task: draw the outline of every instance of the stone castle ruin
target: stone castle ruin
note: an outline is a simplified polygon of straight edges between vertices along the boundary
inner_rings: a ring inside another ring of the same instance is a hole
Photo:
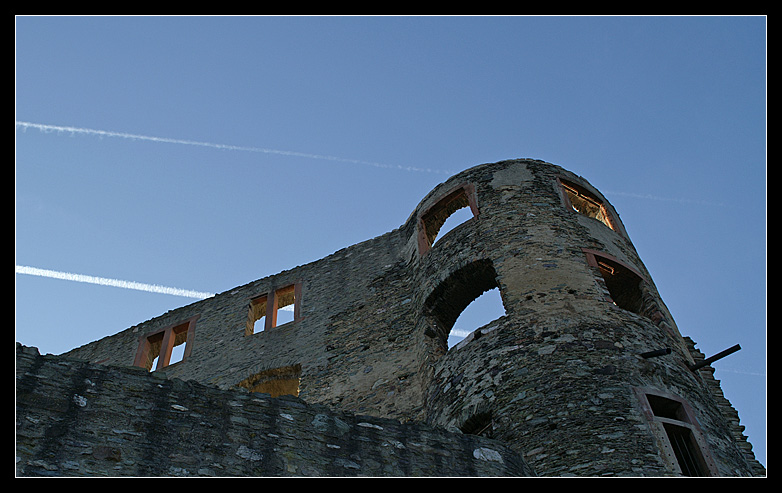
[[[765,469],[754,457],[736,412],[724,396],[709,364],[690,339],[681,335],[613,207],[586,180],[558,166],[536,160],[520,159],[476,166],[453,176],[430,192],[399,228],[312,262],[255,281],[180,308],[55,357],[17,344],[16,389],[16,471],[21,476],[765,476]],[[451,347],[447,339],[456,319],[472,301],[491,289],[498,292],[505,312]],[[470,217],[445,234],[438,234],[446,219],[459,209]]]

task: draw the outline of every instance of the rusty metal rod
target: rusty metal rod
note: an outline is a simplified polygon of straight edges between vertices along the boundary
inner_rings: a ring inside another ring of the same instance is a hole
[[[713,362],[731,354],[741,349],[740,345],[737,344],[727,349],[698,363],[689,366],[689,369],[693,371],[697,370],[712,363]]]
[[[639,355],[645,359],[666,355],[671,353],[671,349],[667,347],[665,348],[642,353]]]

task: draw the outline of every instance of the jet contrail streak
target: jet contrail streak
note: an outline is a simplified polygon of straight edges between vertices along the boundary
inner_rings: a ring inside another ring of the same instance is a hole
[[[288,151],[265,148],[240,146],[168,138],[156,137],[125,133],[66,126],[60,126],[17,121],[16,125],[24,129],[34,128],[44,132],[49,131],[67,132],[75,134],[81,134],[137,140],[184,145],[207,147],[226,150],[274,154],[297,157],[365,165],[381,168],[396,169],[407,171],[438,173],[453,173],[449,171],[398,165],[390,165],[373,162],[292,151]]]
[[[613,191],[604,191],[603,194],[607,196],[614,195],[649,200],[697,204],[706,206],[721,207],[725,205],[721,203],[716,203],[692,199],[674,198],[665,197],[648,194],[643,194],[623,192]]]
[[[86,283],[102,285],[149,292],[167,294],[191,298],[205,299],[214,296],[214,293],[209,293],[136,282],[113,279],[70,273],[17,265],[16,270],[16,274],[24,274]]]

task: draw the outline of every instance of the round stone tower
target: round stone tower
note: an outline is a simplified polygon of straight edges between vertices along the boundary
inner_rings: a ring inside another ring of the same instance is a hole
[[[731,425],[705,377],[694,366],[692,343],[682,337],[613,207],[588,181],[555,165],[535,160],[515,160],[477,166],[452,177],[429,194],[412,216],[418,223],[413,269],[417,278],[420,333],[426,334],[421,349],[426,420],[430,423],[498,439],[518,450],[538,475],[751,475],[752,465],[737,444]],[[456,318],[476,297],[493,288],[498,288],[506,314],[471,333],[459,344],[449,349],[446,340]],[[438,231],[446,217],[462,207],[473,217],[438,239]]]

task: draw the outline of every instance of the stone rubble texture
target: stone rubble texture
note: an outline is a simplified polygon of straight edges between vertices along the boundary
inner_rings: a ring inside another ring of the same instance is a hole
[[[191,381],[160,378],[141,369],[90,364],[79,360],[39,355],[35,348],[17,347],[17,439],[18,475],[27,476],[225,477],[230,476],[529,476],[531,472],[522,459],[505,445],[482,437],[452,433],[422,424],[403,424],[396,420],[340,413],[289,396],[277,397],[243,391],[223,390]]]
[[[344,249],[322,259],[281,272],[182,307],[57,357],[38,355],[34,348],[17,348],[17,475],[260,476],[679,476],[640,395],[650,391],[686,401],[713,476],[765,476],[765,469],[756,461],[735,411],[723,395],[709,365],[694,372],[688,366],[703,359],[694,342],[681,335],[612,206],[584,179],[556,165],[528,158],[474,166],[432,189],[399,229]],[[140,344],[147,336],[191,319],[195,320],[185,359],[156,372],[132,367]],[[445,343],[451,322],[478,294],[497,286],[506,314],[479,328],[450,350]],[[248,334],[252,299],[297,284],[297,320]],[[602,256],[640,276],[636,309],[619,308],[594,259]],[[280,368],[297,369],[298,397],[249,392],[238,385]],[[443,198],[456,196],[457,206],[468,204],[475,216],[429,245],[424,219],[452,212]],[[577,185],[601,201],[612,221],[612,227],[568,208],[561,180]],[[482,416],[489,416],[490,439],[459,430]],[[641,353],[670,347],[670,354],[646,359]]]

